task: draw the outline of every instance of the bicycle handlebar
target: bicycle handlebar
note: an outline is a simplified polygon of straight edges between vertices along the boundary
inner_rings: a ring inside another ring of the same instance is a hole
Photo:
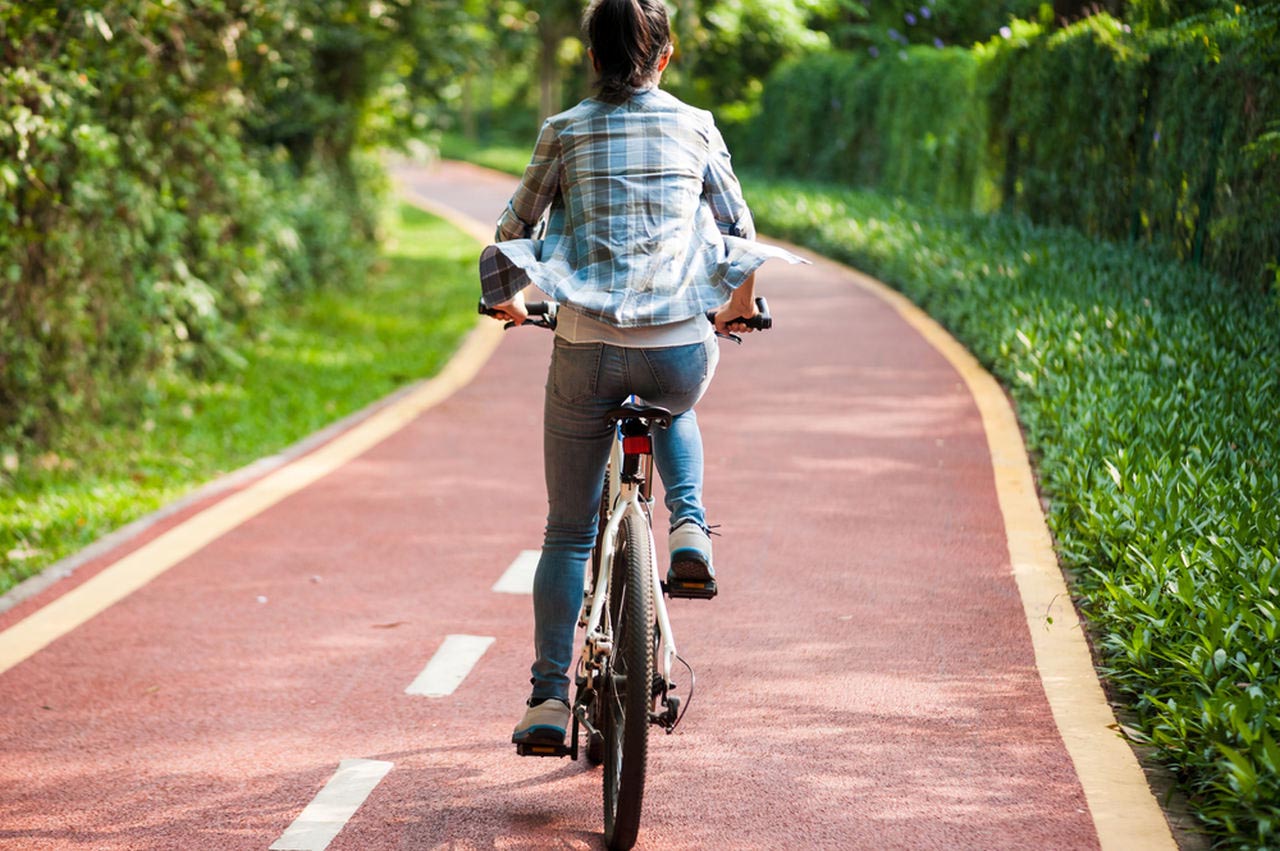
[[[525,305],[530,320],[525,323],[553,330],[556,326],[556,318],[559,305],[555,302],[530,302]],[[477,312],[480,314],[496,318],[500,315],[495,309],[487,307],[482,300],[478,304]],[[507,322],[503,330],[515,327],[515,322]]]
[[[554,330],[559,305],[555,302],[530,302],[525,305],[528,314],[531,319],[525,323]],[[756,297],[755,302],[758,311],[758,315],[748,318],[738,317],[725,324],[742,323],[755,330],[768,330],[772,328],[773,320],[766,299],[762,297]],[[478,305],[478,313],[497,318],[499,313],[494,309],[487,307],[481,300]],[[712,310],[705,314],[706,319],[714,325],[716,311]],[[721,335],[740,343],[742,339],[734,334]],[[508,328],[515,327],[515,323],[509,322],[503,327]]]

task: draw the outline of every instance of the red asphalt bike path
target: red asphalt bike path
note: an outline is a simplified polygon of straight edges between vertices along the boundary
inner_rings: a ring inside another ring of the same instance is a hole
[[[348,849],[600,848],[600,773],[581,762],[518,758],[507,740],[527,694],[533,617],[529,597],[490,590],[519,551],[538,548],[545,511],[540,448],[541,399],[552,335],[524,328],[510,333],[473,381],[364,454],[228,532],[134,593],[0,676],[0,849],[265,849],[279,838],[346,758],[380,759],[394,765],[328,848]],[[670,602],[677,643],[698,674],[696,695],[677,734],[652,736],[640,848],[1098,848],[1084,796],[1045,699],[1009,557],[982,420],[956,370],[884,302],[851,282],[848,270],[817,258],[813,267],[766,266],[758,284],[775,314],[775,330],[723,346],[718,376],[699,409],[707,455],[707,492],[722,590],[717,600]],[[496,220],[514,180],[462,165],[400,169],[404,189],[484,222]],[[449,634],[492,636],[496,640],[453,694],[438,699],[404,692]],[[0,617],[3,630],[135,546],[132,542]]]

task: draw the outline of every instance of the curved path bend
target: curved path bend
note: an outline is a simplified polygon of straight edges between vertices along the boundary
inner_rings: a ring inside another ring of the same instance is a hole
[[[515,758],[507,739],[527,690],[532,609],[519,570],[539,541],[543,511],[539,421],[550,334],[479,329],[443,378],[403,394],[329,442],[276,470],[189,505],[0,616],[0,849],[444,849],[600,848],[600,774],[577,762]],[[768,267],[760,278],[778,321],[775,330],[724,350],[718,377],[699,410],[707,448],[707,501],[723,536],[715,541],[723,590],[716,602],[676,601],[670,606],[682,653],[697,668],[697,693],[678,733],[653,737],[640,847],[654,849],[1174,848],[1170,835],[1126,748],[1116,739],[1091,671],[1080,677],[1078,624],[1050,583],[1037,591],[1046,543],[1015,425],[993,426],[993,402],[930,324],[848,269],[819,259],[811,268]],[[398,169],[405,194],[484,233],[512,190],[513,179],[466,166]]]

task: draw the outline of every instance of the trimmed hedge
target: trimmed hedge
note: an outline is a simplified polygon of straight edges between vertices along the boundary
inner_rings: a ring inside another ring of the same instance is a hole
[[[866,192],[746,179],[746,190],[761,229],[855,265],[900,288],[952,331],[1011,390],[1034,453],[1060,558],[1074,576],[1109,680],[1131,700],[1146,740],[1177,773],[1197,813],[1226,848],[1274,848],[1280,845],[1280,469],[1280,430],[1272,427],[1280,402],[1280,308],[1273,296],[1240,288],[1208,273],[1129,246],[1093,240],[1072,229],[1036,226],[1019,217],[948,213]]]
[[[990,205],[993,194],[984,147],[986,143],[985,111],[977,90],[979,65],[972,52],[957,48],[911,50],[909,63],[897,59],[867,60],[840,53],[821,54],[781,67],[769,80],[762,97],[761,108],[743,144],[735,149],[739,158],[769,174],[827,178],[853,185],[874,185],[884,190],[953,207]]]
[[[1280,280],[1280,4],[1271,3],[1227,16],[1201,17],[1171,28],[1136,31],[1104,14],[1051,33],[1034,24],[1015,22],[1005,33],[971,51],[917,47],[878,59],[848,54],[819,55],[782,67],[767,83],[760,111],[739,156],[772,174],[827,179],[884,190],[958,209],[1017,211],[1040,223],[1072,225],[1098,237],[1143,241],[1250,285],[1273,285]]]

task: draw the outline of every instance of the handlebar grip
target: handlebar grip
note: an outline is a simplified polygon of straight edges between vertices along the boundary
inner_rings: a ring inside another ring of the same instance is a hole
[[[528,316],[546,316],[550,311],[550,303],[546,302],[530,302],[525,304]],[[478,302],[477,312],[482,315],[494,316],[498,313],[495,309],[487,307],[483,301]]]
[[[757,297],[755,301],[759,314],[747,322],[749,326],[759,330],[768,330],[772,328],[773,320],[767,301],[764,297]]]
[[[737,322],[743,322],[749,327],[756,330],[767,330],[772,328],[773,320],[766,299],[762,297],[755,297],[755,304],[759,312],[756,316],[746,319],[739,317],[729,321],[728,325]],[[707,321],[714,323],[716,310],[706,312]]]
[[[525,305],[528,316],[524,324],[554,330],[557,323],[558,306],[557,302],[530,302]],[[482,299],[478,304],[478,313],[497,318],[498,314],[497,310],[486,306]],[[507,322],[504,326],[504,330],[516,327],[515,322]]]

